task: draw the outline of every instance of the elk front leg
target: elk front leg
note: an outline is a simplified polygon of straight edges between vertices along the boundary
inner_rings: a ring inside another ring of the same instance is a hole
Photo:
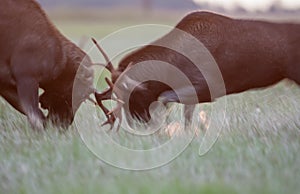
[[[210,98],[209,91],[206,85],[202,84],[204,85],[200,87],[199,86],[193,87],[190,86],[181,88],[176,90],[176,92],[173,90],[166,91],[161,94],[159,98],[159,102],[160,101],[164,104],[166,104],[170,102],[175,102],[185,104],[184,108],[185,124],[185,129],[190,128],[190,125],[193,117],[193,113],[195,108],[195,104],[199,103],[200,102],[207,102],[211,101]]]
[[[20,104],[24,113],[27,117],[31,125],[34,129],[41,130],[44,128],[44,123],[45,117],[42,112],[39,108],[39,103],[38,90],[39,86],[37,82],[37,81],[32,78],[21,78],[23,79],[18,79],[17,84],[17,90],[20,100]]]

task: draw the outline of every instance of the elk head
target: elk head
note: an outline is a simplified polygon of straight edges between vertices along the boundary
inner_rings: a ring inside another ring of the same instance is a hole
[[[131,78],[126,74],[129,69],[134,65],[134,63],[130,63],[126,65],[126,69],[123,71],[114,68],[108,57],[104,51],[99,45],[95,39],[92,39],[98,49],[104,57],[107,64],[105,67],[111,74],[111,81],[106,76],[105,80],[109,87],[101,93],[95,92],[95,97],[98,104],[105,114],[107,119],[107,121],[102,125],[110,124],[112,129],[117,118],[121,119],[119,123],[120,125],[122,117],[121,112],[122,108],[124,108],[127,121],[130,125],[131,121],[129,118],[136,119],[140,121],[144,121],[148,122],[150,119],[150,115],[149,110],[150,104],[158,98],[158,96],[153,96],[153,92],[147,89],[148,83],[141,83]],[[117,106],[113,110],[109,111],[102,103],[106,100],[113,100],[117,102]]]

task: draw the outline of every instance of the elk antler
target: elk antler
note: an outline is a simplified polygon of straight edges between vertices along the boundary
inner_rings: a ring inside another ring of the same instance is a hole
[[[123,101],[118,99],[117,96],[115,99],[112,95],[114,85],[106,76],[105,80],[109,87],[109,88],[104,91],[105,92],[99,93],[95,92],[95,97],[98,104],[105,114],[107,121],[101,125],[103,126],[107,124],[109,124],[111,125],[110,129],[112,129],[116,119],[116,115],[118,115],[117,117],[120,119],[119,124],[117,128],[117,132],[119,130],[121,121],[121,109],[124,103]],[[107,64],[105,67],[105,68],[111,72],[111,74],[115,73],[116,71],[113,66],[108,57],[104,51],[99,45],[95,39],[93,37],[92,40],[98,49],[104,57],[105,60]],[[111,99],[117,101],[117,107],[110,111],[103,105],[102,101],[104,100],[108,100]]]
[[[112,95],[113,85],[108,78],[105,78],[106,81],[109,86],[109,88],[104,91],[105,92],[99,93],[95,92],[95,97],[98,104],[105,114],[107,121],[102,124],[102,126],[109,124],[111,125],[110,129],[112,129],[116,119],[116,115],[120,120],[119,124],[117,128],[117,132],[119,130],[121,121],[121,112],[120,112],[124,103],[123,101],[117,98],[113,98]],[[102,101],[105,100],[107,100],[110,99],[117,101],[117,107],[110,111],[103,105]]]
[[[99,45],[97,41],[93,38],[92,39],[92,40],[96,46],[103,56],[107,64],[105,67],[106,67],[106,69],[112,73],[114,73],[116,71],[113,66],[111,62],[110,61],[108,56],[105,52]]]

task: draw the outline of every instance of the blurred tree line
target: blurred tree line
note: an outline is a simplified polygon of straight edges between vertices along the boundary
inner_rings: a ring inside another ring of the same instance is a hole
[[[74,6],[93,7],[97,6],[98,7],[128,7],[141,8],[145,10],[158,9],[196,9],[198,8],[196,4],[191,0],[36,0],[39,2],[44,6],[50,6],[54,7],[59,6]]]

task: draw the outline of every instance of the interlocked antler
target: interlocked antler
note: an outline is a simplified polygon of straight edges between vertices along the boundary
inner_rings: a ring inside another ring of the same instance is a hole
[[[112,96],[113,85],[109,79],[107,78],[105,78],[106,81],[109,86],[110,87],[103,92],[101,93],[95,93],[95,97],[98,104],[105,114],[107,119],[107,121],[101,125],[103,126],[107,124],[110,124],[112,128],[116,119],[115,115],[119,115],[120,111],[122,107],[123,103],[122,101]],[[111,99],[117,101],[118,103],[117,107],[111,111],[110,111],[103,105],[102,101],[107,100],[108,100]]]
[[[124,103],[122,100],[118,99],[118,95],[115,99],[112,95],[114,85],[106,76],[105,80],[106,82],[109,86],[109,88],[105,90],[105,91],[101,93],[95,92],[95,97],[98,104],[102,110],[104,112],[107,119],[107,121],[101,125],[103,126],[107,124],[111,124],[111,130],[116,120],[116,114],[119,119],[120,119],[119,124],[117,128],[117,130],[119,130],[121,121],[121,110]],[[113,66],[108,57],[104,51],[99,45],[96,40],[92,38],[92,40],[98,49],[104,57],[107,63],[108,64],[104,67],[112,74],[116,73],[116,71]],[[110,111],[103,105],[102,101],[104,100],[108,100],[111,99],[117,101],[117,107]]]

